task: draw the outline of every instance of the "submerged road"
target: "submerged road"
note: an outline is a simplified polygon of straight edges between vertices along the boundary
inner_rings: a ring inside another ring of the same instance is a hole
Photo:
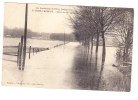
[[[92,61],[89,64],[89,58],[84,53],[83,55],[84,51],[83,49],[79,43],[72,42],[68,43],[68,44],[54,48],[45,51],[39,52],[36,54],[31,54],[31,59],[28,59],[28,54],[27,56],[25,70],[23,71],[19,71],[17,67],[15,62],[5,61],[3,61],[3,84],[9,85],[26,86],[36,87],[57,88],[79,89],[98,90],[108,90],[121,91],[125,91],[125,89],[123,81],[123,75],[116,68],[112,67],[112,61],[106,61],[104,69],[101,72],[100,67],[100,56],[98,62],[96,65],[94,58],[91,58]],[[109,60],[108,53],[107,55],[107,60]],[[9,63],[8,67],[7,63]]]

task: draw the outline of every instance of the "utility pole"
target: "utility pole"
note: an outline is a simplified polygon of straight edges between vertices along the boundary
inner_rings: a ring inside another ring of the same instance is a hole
[[[28,4],[26,2],[25,13],[25,20],[24,33],[24,42],[23,55],[23,63],[22,70],[24,70],[25,65],[26,53],[26,49],[27,35],[27,26],[28,12]]]

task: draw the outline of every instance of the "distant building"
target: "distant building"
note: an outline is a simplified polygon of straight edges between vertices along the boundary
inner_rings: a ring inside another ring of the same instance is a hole
[[[5,35],[5,37],[11,37],[11,35]]]
[[[31,37],[34,39],[37,39],[48,40],[50,39],[50,34],[46,33],[41,33],[40,36]]]
[[[47,40],[51,39],[50,38],[50,34],[48,33],[41,33],[41,38]]]
[[[105,38],[106,46],[117,46],[118,44],[118,42],[116,38],[117,36],[116,32],[109,32],[109,31],[105,33]]]

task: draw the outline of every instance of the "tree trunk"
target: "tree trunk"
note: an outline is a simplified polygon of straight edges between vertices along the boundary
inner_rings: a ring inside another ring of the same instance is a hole
[[[87,43],[87,50],[88,48],[87,52],[89,55],[90,44],[90,40],[88,38]]]
[[[97,36],[96,45],[96,51],[95,51],[96,53],[95,58],[96,58],[95,61],[96,65],[97,63],[98,52],[99,42],[99,32],[97,32]]]
[[[93,36],[91,36],[91,56],[92,58],[93,46]]]
[[[90,68],[92,64],[91,60],[92,61],[93,48],[93,34],[91,37],[91,41],[89,42],[91,42],[90,55]]]
[[[95,53],[96,51],[95,60],[95,67],[97,67],[98,54],[99,41],[99,33],[97,32],[96,44],[96,48]]]
[[[97,31],[97,35],[96,46],[96,56],[98,52],[99,40],[99,33]]]
[[[127,63],[128,59],[128,49],[129,49],[127,45],[126,49],[125,60]]]
[[[103,43],[102,56],[102,68],[104,66],[106,53],[105,42],[104,32],[102,32],[102,37]]]
[[[125,60],[126,56],[126,50],[124,46],[123,55],[123,62],[125,62],[126,58]]]

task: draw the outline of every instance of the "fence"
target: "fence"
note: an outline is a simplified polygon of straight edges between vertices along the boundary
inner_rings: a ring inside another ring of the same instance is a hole
[[[66,44],[68,43],[61,43],[63,44],[58,44],[50,48],[51,47],[46,48],[34,47],[30,46],[27,48],[25,49],[27,49],[26,52],[27,53],[29,53],[29,59],[31,59],[31,52],[32,54],[32,55],[37,54],[39,52],[52,49],[53,48],[55,48]],[[21,36],[21,43],[19,43],[18,47],[18,51],[17,62],[17,66],[19,66],[19,70],[24,70],[23,62],[25,62],[22,60],[26,60],[22,57],[24,57],[23,52],[24,47],[23,46],[22,41],[23,43],[22,38]]]
[[[24,61],[26,58],[24,60],[24,36],[21,36],[20,43],[19,41],[18,46],[5,46],[3,47],[4,51],[3,49],[3,55],[6,55],[6,58],[8,55],[8,59],[3,59],[5,60],[12,61],[17,63],[17,66],[19,70],[24,70],[25,65],[24,67]],[[28,53],[26,57],[28,58],[26,59],[31,59],[31,57],[39,52],[52,49],[53,48],[54,48],[67,44],[68,42],[64,43],[62,43],[56,44],[51,47],[47,47],[43,48],[39,47],[27,46],[25,52],[26,53]]]

